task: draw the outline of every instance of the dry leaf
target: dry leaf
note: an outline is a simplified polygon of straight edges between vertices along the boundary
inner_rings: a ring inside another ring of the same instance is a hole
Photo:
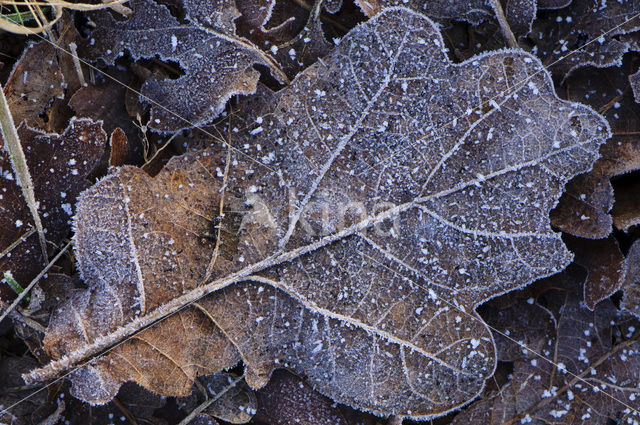
[[[626,276],[622,288],[624,292],[624,296],[621,305],[622,308],[640,318],[640,241],[636,241],[630,248],[626,258],[627,263]]]
[[[640,225],[640,195],[640,183],[633,181],[625,184],[619,183],[615,190],[615,195],[616,201],[612,209],[611,213],[614,225],[616,228],[625,232],[630,232],[634,226]]]
[[[417,12],[423,13],[432,19],[439,21],[464,20],[476,25],[484,21],[491,20],[495,21],[495,12],[489,2],[482,0],[461,1],[447,0],[356,0],[357,4],[367,16],[371,17],[388,7],[405,6]],[[503,9],[508,22],[515,35],[525,35],[529,33],[537,11],[536,0],[501,0]]]
[[[40,129],[46,129],[46,122],[40,117],[56,98],[62,99],[64,95],[65,80],[58,62],[56,49],[49,43],[44,41],[39,43],[31,44],[27,47],[15,66],[5,88],[5,92],[14,120],[17,125],[26,120],[27,124]]]
[[[589,309],[593,310],[598,302],[608,298],[622,287],[625,278],[626,262],[616,239],[612,236],[605,239],[595,240],[583,239],[567,236],[564,240],[570,250],[576,255],[575,262],[586,269],[588,273],[584,286],[584,292],[583,299],[585,304]]]
[[[640,29],[640,18],[636,15],[640,7],[640,0],[605,1],[597,0],[575,0],[568,7],[549,12],[545,19],[539,19],[534,22],[530,38],[534,42],[536,53],[553,74],[564,78],[576,69],[584,66],[607,67],[621,64],[623,55],[633,47],[631,42],[617,37]]]
[[[563,8],[567,6],[571,3],[572,0],[538,0],[537,5],[539,9],[559,9]]]
[[[639,69],[636,73],[629,76],[629,80],[637,103],[640,103],[640,71]]]
[[[349,425],[348,421],[331,400],[316,392],[299,378],[283,370],[279,370],[273,374],[269,384],[257,392],[258,404],[258,411],[256,415],[256,419],[269,425],[286,425],[290,424],[309,425]]]
[[[243,424],[249,422],[253,417],[257,409],[257,403],[256,396],[243,380],[238,381],[239,377],[228,373],[220,373],[198,378],[208,393],[206,398],[215,400],[199,415],[215,423],[215,418],[234,424]]]
[[[241,14],[237,20],[238,34],[242,35],[275,57],[289,77],[293,78],[299,71],[314,63],[320,58],[327,54],[333,45],[326,40],[322,24],[319,18],[321,10],[319,3],[315,3],[310,11],[300,4],[290,0],[236,0],[237,7]],[[326,8],[328,2],[324,1],[320,4]],[[339,3],[329,6],[340,7]]]
[[[612,126],[613,136],[600,150],[601,156],[590,172],[577,176],[568,183],[558,205],[550,214],[552,224],[563,231],[580,237],[597,239],[606,237],[612,232],[612,219],[610,211],[614,204],[614,192],[610,182],[612,177],[629,173],[640,168],[640,105],[635,103],[628,89],[628,71],[636,66],[639,61],[629,60],[621,67],[602,69],[588,68],[577,70],[565,80],[567,96],[571,100],[584,102],[603,112]]]
[[[602,425],[615,422],[633,424],[639,422],[640,354],[640,346],[637,319],[616,309],[611,301],[606,300],[597,305],[594,311],[587,309],[575,293],[563,290],[557,286],[548,297],[560,302],[560,308],[553,322],[557,324],[548,333],[544,327],[529,327],[530,321],[513,335],[510,331],[514,323],[504,316],[514,318],[523,311],[537,312],[538,321],[548,323],[550,315],[549,308],[538,303],[538,299],[529,298],[525,290],[519,301],[502,310],[489,311],[487,321],[506,337],[500,337],[504,344],[513,346],[510,351],[520,350],[522,355],[514,359],[514,370],[509,382],[492,396],[477,401],[454,419],[453,425],[474,424],[502,424],[563,425],[569,424]],[[520,343],[528,343],[535,353],[525,350]]]
[[[424,417],[443,414],[475,398],[496,366],[492,335],[473,310],[483,301],[563,269],[572,257],[549,224],[548,211],[556,204],[566,180],[590,167],[609,132],[606,122],[586,106],[558,100],[549,76],[534,56],[518,51],[494,52],[457,65],[449,62],[437,26],[423,16],[404,8],[388,9],[350,32],[333,52],[276,95],[276,105],[245,128],[229,128],[234,148],[227,153],[216,147],[174,159],[153,179],[137,168],[125,167],[85,192],[77,210],[75,242],[79,268],[90,290],[76,293],[52,319],[45,342],[56,363],[25,377],[29,383],[44,378],[113,344],[171,311],[182,310],[71,374],[76,396],[96,403],[110,399],[122,381],[133,380],[164,394],[186,394],[195,375],[215,372],[243,359],[247,383],[255,389],[265,385],[274,369],[282,366],[304,376],[318,391],[340,402],[379,413]]]
[[[0,424],[7,425],[29,425],[33,424],[33,412],[40,406],[46,402],[46,392],[41,392],[34,395],[29,389],[25,389],[20,374],[31,369],[38,364],[34,359],[28,356],[20,357],[11,357],[3,355],[0,359],[0,375],[2,378],[0,381],[0,410]],[[23,400],[26,396],[27,398],[24,403],[19,404],[9,411],[4,410],[6,407],[11,406],[15,403]]]
[[[216,2],[215,7],[202,9],[204,3],[197,1],[185,1],[185,8],[189,24],[182,24],[172,15],[167,7],[148,0],[137,0],[129,3],[135,13],[127,21],[116,21],[107,11],[95,16],[96,27],[85,47],[86,54],[93,59],[102,59],[110,64],[127,51],[136,59],[159,57],[162,61],[177,61],[186,74],[176,79],[162,78],[157,73],[148,79],[141,88],[143,100],[151,103],[151,117],[149,126],[162,131],[173,131],[207,123],[220,113],[232,95],[254,93],[260,74],[253,68],[254,64],[271,64],[269,58],[248,41],[235,36],[233,22],[237,9],[229,7],[232,2]]]
[[[99,124],[87,119],[71,120],[71,122],[63,134],[47,134],[31,128],[23,124],[17,129],[33,180],[35,195],[48,241],[56,246],[69,232],[75,201],[80,192],[90,186],[86,178],[100,159],[106,145],[106,135]],[[0,153],[0,230],[0,252],[5,253],[0,258],[0,272],[10,271],[19,284],[26,286],[40,271],[36,265],[44,264],[37,236],[28,230],[33,227],[31,215],[22,196],[22,192],[14,178],[8,155],[3,148]],[[0,286],[0,296],[5,299],[15,296],[3,282]]]

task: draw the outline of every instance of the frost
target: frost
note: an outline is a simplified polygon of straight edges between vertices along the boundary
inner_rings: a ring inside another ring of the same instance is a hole
[[[164,131],[173,131],[206,123],[219,114],[230,97],[237,94],[255,93],[259,73],[253,68],[253,64],[269,64],[258,49],[249,42],[236,36],[233,21],[238,10],[226,1],[212,3],[196,0],[185,1],[185,7],[190,24],[181,25],[179,21],[171,15],[168,8],[150,0],[136,0],[129,3],[134,13],[127,21],[117,21],[108,12],[95,16],[96,29],[92,33],[94,43],[87,49],[91,57],[112,63],[127,50],[135,59],[159,56],[164,60],[177,61],[186,74],[178,79],[165,79],[149,78],[141,88],[141,100],[146,102],[150,99],[163,107],[152,104],[151,126]],[[215,22],[210,19],[212,15],[220,17]]]
[[[385,415],[396,414],[417,418],[445,414],[477,397],[494,371],[497,361],[493,336],[474,311],[480,303],[565,268],[572,258],[547,217],[571,177],[590,168],[609,132],[605,121],[586,106],[558,100],[541,62],[524,52],[500,51],[458,64],[449,62],[437,26],[420,14],[401,8],[390,9],[353,29],[332,52],[278,92],[266,106],[256,106],[234,134],[238,151],[219,145],[174,158],[153,178],[138,168],[124,166],[85,192],[77,207],[75,241],[79,267],[89,290],[76,292],[52,319],[44,348],[64,369],[172,311],[177,312],[73,373],[74,395],[94,403],[110,400],[124,381],[133,380],[163,395],[186,395],[197,375],[227,369],[243,359],[247,383],[254,388],[265,386],[274,369],[284,366],[305,377],[318,391],[340,402]],[[179,363],[179,379],[161,379],[166,357]],[[529,78],[537,87],[536,94],[524,86],[516,97],[503,90]],[[271,159],[267,168],[246,153],[259,151],[261,156]],[[577,138],[570,136],[566,123],[571,119],[581,130]],[[493,97],[500,108],[477,108]],[[44,377],[45,372],[33,371],[28,380]],[[555,140],[561,140],[562,150],[552,148]],[[264,119],[255,133],[256,117]],[[505,65],[511,70],[505,83]]]

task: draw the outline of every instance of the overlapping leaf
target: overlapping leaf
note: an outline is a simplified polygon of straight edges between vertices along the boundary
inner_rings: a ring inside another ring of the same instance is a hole
[[[640,345],[637,319],[616,309],[611,300],[604,300],[592,312],[583,305],[578,294],[562,290],[562,283],[556,281],[548,297],[559,303],[556,317],[536,299],[525,296],[504,309],[488,312],[488,321],[503,335],[500,336],[503,353],[519,352],[517,356],[507,359],[514,361],[514,370],[509,381],[493,395],[474,403],[454,420],[452,424],[508,424],[563,425],[567,424],[602,425],[614,422],[633,424],[639,422],[638,405],[640,381]],[[540,323],[555,324],[546,333]],[[528,322],[519,322],[523,311],[527,312]],[[553,279],[572,278],[565,274]]]
[[[621,64],[623,55],[636,44],[619,36],[635,32],[632,37],[637,40],[640,36],[637,32],[640,28],[640,18],[637,14],[640,9],[640,1],[636,0],[604,1],[594,0],[572,1],[569,6],[552,12],[545,19],[535,20],[530,38],[535,44],[536,53],[555,75],[565,77],[577,68],[588,66],[605,67]]]
[[[69,232],[75,201],[80,192],[90,186],[86,178],[101,158],[106,142],[106,136],[100,124],[87,119],[79,119],[71,122],[63,135],[47,134],[31,128],[23,124],[18,128],[18,132],[34,184],[34,189],[47,239],[51,244],[58,244]],[[0,152],[0,211],[0,253],[0,272],[11,272],[18,282],[26,286],[39,271],[37,265],[44,264],[37,236],[29,230],[34,227],[30,212],[22,196],[22,192],[16,181],[7,152],[2,148]],[[6,300],[13,295],[4,283],[0,287],[1,293]]]
[[[274,369],[282,366],[303,375],[320,391],[333,399],[376,412],[421,417],[443,414],[475,398],[496,367],[493,337],[473,309],[483,301],[564,268],[572,257],[551,227],[547,216],[569,178],[590,168],[609,132],[605,121],[587,107],[557,99],[549,76],[533,56],[517,51],[495,52],[454,66],[448,59],[436,25],[420,14],[399,8],[388,10],[350,32],[330,55],[301,74],[290,86],[275,94],[275,104],[243,128],[230,128],[230,151],[215,147],[176,158],[153,179],[137,168],[124,167],[86,192],[79,205],[75,240],[79,266],[89,289],[75,293],[52,320],[45,342],[56,362],[25,377],[31,382],[94,354],[176,310],[181,310],[72,374],[76,396],[98,403],[112,398],[122,381],[133,380],[164,394],[186,394],[195,376],[225,368],[243,359],[247,383],[254,388],[265,385]]]
[[[214,7],[206,7],[204,2],[185,2],[185,8],[190,24],[182,24],[170,13],[169,9],[150,0],[137,0],[131,3],[134,13],[130,19],[120,22],[107,13],[95,17],[96,28],[86,46],[86,51],[90,58],[96,59],[100,58],[111,64],[127,51],[135,58],[159,58],[166,61],[177,61],[184,70],[185,75],[174,80],[156,75],[146,81],[141,90],[146,100],[150,99],[152,104],[151,127],[166,131],[175,130],[205,123],[216,117],[232,95],[254,93],[260,73],[253,68],[254,64],[270,64],[268,57],[248,41],[235,36],[233,20],[238,14],[231,2],[217,2]]]
[[[474,24],[489,20],[494,20],[496,15],[489,2],[481,0],[464,1],[442,0],[429,1],[417,0],[357,0],[356,2],[367,16],[373,16],[385,8],[395,6],[406,6],[431,18],[439,21],[456,20],[465,20]],[[518,35],[525,35],[530,32],[532,23],[536,16],[537,8],[536,0],[502,0],[502,6],[507,20],[514,33]]]
[[[623,175],[640,169],[640,106],[635,102],[628,88],[628,74],[638,65],[638,61],[631,59],[624,62],[623,66],[604,69],[588,68],[577,70],[563,83],[566,87],[560,90],[570,99],[588,104],[602,112],[611,124],[614,136],[601,148],[601,157],[590,172],[577,176],[568,183],[558,205],[551,213],[552,224],[567,233],[586,238],[604,238],[611,233],[613,220],[610,213],[614,203],[614,191],[610,181],[613,177]],[[620,206],[633,201],[633,197],[627,199],[618,193],[615,210],[619,211]]]

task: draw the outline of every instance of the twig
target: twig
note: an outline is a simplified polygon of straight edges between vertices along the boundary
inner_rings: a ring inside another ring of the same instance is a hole
[[[514,48],[519,48],[517,41],[509,25],[499,0],[490,0],[491,5],[495,13],[499,23],[501,30],[506,41],[509,47]]]
[[[77,44],[74,42],[69,43],[69,49],[71,53],[72,60],[81,86],[84,87],[87,85],[85,80],[77,52]]]
[[[32,215],[38,235],[43,255],[43,260],[46,264],[48,260],[46,245],[46,241],[42,224],[37,209],[37,205],[33,188],[33,184],[24,153],[18,135],[2,86],[0,84],[0,129],[5,141],[5,147],[9,155],[11,164],[16,175],[16,179],[22,190],[23,195]]]
[[[229,385],[219,392],[212,398],[204,402],[198,406],[185,418],[178,425],[188,425],[194,418],[208,407],[213,403],[218,400],[226,393],[231,389],[235,387],[244,377],[244,374],[235,379],[230,382]]]

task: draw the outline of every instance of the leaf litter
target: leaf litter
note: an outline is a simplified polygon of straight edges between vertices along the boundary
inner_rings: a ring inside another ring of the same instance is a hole
[[[326,14],[334,13],[340,22],[358,21],[349,17],[353,4],[299,4],[306,10],[317,10],[321,12],[314,19],[312,13],[307,18],[301,10],[294,20],[288,21],[287,1],[266,2],[266,10],[259,7],[250,13],[267,10],[270,19],[254,20],[250,26],[238,27],[237,33],[234,25],[240,25],[251,6],[246,5],[251,2],[225,3],[214,7],[204,6],[202,13],[194,11],[197,5],[170,6],[173,18],[182,26],[201,27],[210,32],[212,27],[220,29],[219,34],[251,40],[255,47],[272,56],[292,78],[301,69],[311,65],[309,70],[301,73],[291,87],[284,88],[269,81],[269,71],[258,64],[262,79],[278,92],[262,89],[251,97],[258,103],[238,104],[233,97],[226,112],[223,112],[220,125],[209,134],[217,132],[227,139],[228,147],[207,145],[210,142],[198,140],[198,132],[183,132],[173,144],[189,152],[182,157],[174,158],[155,179],[139,173],[134,166],[113,170],[92,189],[96,193],[109,184],[118,193],[114,198],[105,197],[100,203],[106,214],[97,213],[88,207],[84,216],[88,223],[102,223],[105,220],[110,224],[102,230],[104,234],[119,231],[118,219],[132,225],[129,237],[107,236],[105,247],[123,247],[116,267],[105,267],[90,257],[87,249],[84,264],[93,263],[91,272],[94,277],[84,280],[89,286],[90,297],[82,302],[82,296],[86,296],[84,285],[76,283],[76,289],[67,289],[66,296],[53,295],[45,285],[48,306],[55,305],[48,297],[69,298],[67,306],[80,306],[80,312],[85,314],[118,297],[126,302],[119,318],[99,325],[115,330],[104,338],[93,328],[78,329],[77,323],[66,323],[63,328],[74,328],[69,332],[71,346],[88,344],[86,355],[102,343],[107,349],[110,336],[114,341],[128,340],[110,351],[106,357],[94,359],[87,369],[75,369],[72,392],[78,395],[80,376],[98,376],[102,385],[79,389],[91,402],[103,402],[113,396],[121,383],[131,379],[162,394],[186,394],[192,391],[191,383],[199,376],[236,365],[241,359],[247,381],[254,389],[265,384],[274,368],[286,367],[302,376],[302,380],[329,397],[377,413],[399,412],[389,407],[398,395],[389,383],[396,374],[384,361],[365,364],[366,355],[376,360],[375,350],[363,354],[361,359],[349,355],[349,347],[343,352],[343,345],[364,340],[356,338],[363,332],[368,336],[389,335],[401,344],[412,330],[413,323],[399,320],[404,317],[423,317],[424,327],[416,335],[422,335],[425,341],[410,344],[423,344],[429,350],[435,347],[436,359],[452,360],[465,351],[454,345],[463,346],[465,335],[470,335],[472,346],[475,338],[480,341],[476,351],[491,358],[485,359],[485,365],[498,361],[498,367],[494,373],[478,374],[466,396],[468,403],[473,397],[472,393],[480,394],[480,399],[491,397],[494,391],[511,382],[508,364],[530,358],[517,347],[511,349],[508,358],[503,353],[505,345],[500,333],[489,335],[489,340],[497,343],[497,352],[482,339],[488,332],[485,325],[479,322],[474,308],[483,302],[513,288],[520,288],[537,277],[522,277],[522,267],[514,267],[509,276],[520,276],[520,280],[511,278],[510,284],[496,284],[491,278],[503,275],[509,265],[504,260],[509,255],[491,259],[496,251],[489,250],[487,256],[473,261],[473,248],[462,248],[465,238],[459,237],[453,250],[449,244],[444,249],[436,243],[448,238],[451,232],[475,235],[469,246],[482,243],[482,237],[497,239],[506,236],[487,236],[492,231],[491,224],[518,231],[526,220],[518,220],[521,217],[531,218],[528,212],[517,212],[515,217],[502,217],[499,205],[495,213],[484,214],[478,204],[461,202],[469,188],[463,186],[473,180],[474,190],[467,198],[492,200],[512,197],[524,199],[516,187],[505,193],[492,192],[483,187],[497,177],[480,173],[471,180],[465,168],[470,161],[466,157],[474,157],[482,149],[467,149],[470,140],[476,138],[481,147],[506,140],[515,140],[529,130],[537,136],[532,145],[558,136],[544,131],[546,125],[562,133],[562,125],[549,125],[549,120],[563,114],[555,109],[552,81],[548,80],[544,69],[532,57],[531,68],[514,72],[512,63],[495,59],[501,54],[522,59],[530,59],[519,50],[482,54],[458,65],[446,64],[446,53],[433,54],[426,57],[441,57],[447,71],[444,78],[436,74],[431,86],[443,85],[443,80],[452,79],[452,94],[458,89],[476,94],[468,99],[462,97],[444,107],[445,101],[424,107],[420,101],[414,102],[425,94],[418,94],[419,88],[425,86],[421,80],[434,76],[420,73],[420,78],[400,80],[399,95],[385,86],[380,97],[374,99],[372,109],[362,112],[362,106],[371,103],[370,93],[376,93],[376,85],[381,86],[379,79],[346,81],[366,82],[361,87],[332,83],[333,76],[340,75],[339,60],[332,54],[350,57],[353,51],[364,49],[371,63],[381,63],[381,72],[365,66],[361,75],[379,75],[389,70],[385,67],[393,56],[386,47],[387,34],[395,34],[387,28],[383,38],[377,42],[385,46],[378,50],[370,37],[356,43],[347,35],[335,52],[312,64],[327,51],[308,51],[310,54],[298,62],[297,58],[303,58],[309,29],[318,32],[317,40],[324,42],[328,29],[339,22]],[[612,277],[609,285],[590,271],[586,283],[570,284],[556,279],[554,286],[570,287],[575,299],[592,292],[590,306],[597,311],[611,299],[619,307],[634,312],[634,303],[638,303],[635,288],[633,247],[624,261],[625,280],[622,282],[608,273],[617,273],[620,276],[620,253],[626,253],[630,244],[636,238],[636,228],[631,220],[623,224],[620,217],[634,210],[622,207],[629,204],[628,182],[633,182],[635,174],[627,174],[617,178],[615,173],[634,172],[632,148],[638,142],[634,134],[632,109],[627,101],[633,89],[633,74],[636,70],[631,53],[626,53],[621,74],[616,68],[604,68],[601,74],[606,77],[595,79],[596,85],[578,77],[570,84],[567,83],[577,71],[556,85],[559,95],[598,107],[610,123],[615,136],[601,149],[607,164],[605,170],[615,163],[613,174],[602,173],[603,188],[612,180],[614,190],[604,197],[600,209],[603,219],[598,231],[601,238],[609,234],[611,227],[610,211],[616,228],[624,230],[625,234],[615,233],[615,239],[594,242],[591,251],[580,243],[570,250],[582,249],[581,259],[575,260],[589,270],[600,270],[605,280]],[[592,140],[588,160],[579,164],[564,161],[554,163],[559,168],[572,171],[554,180],[552,195],[547,184],[534,201],[523,201],[519,208],[541,208],[539,221],[533,217],[533,223],[551,233],[545,214],[556,202],[570,174],[586,171],[597,156],[597,147],[603,140]],[[538,316],[537,305],[540,302],[557,317],[562,297],[546,298],[531,305],[529,298],[515,310],[530,313],[518,315],[511,321],[523,323],[522,329],[529,329]],[[85,101],[78,96],[73,109],[95,119],[98,117],[110,120],[109,128],[124,127],[130,140],[137,139],[126,123],[126,114],[116,117],[110,112],[104,115],[105,106],[85,110]],[[537,259],[534,269],[542,277],[554,272],[542,272],[544,269],[562,270],[571,258],[560,244],[555,258],[552,249]],[[510,106],[515,114],[530,109],[539,112],[544,110],[540,103],[525,101],[539,97],[550,101],[545,107],[555,113],[537,118],[537,126],[518,126],[518,122],[507,122],[513,116],[506,113]],[[522,334],[527,345],[535,349],[553,331],[557,319],[548,316],[540,327],[533,327]],[[151,73],[143,68],[165,59],[155,56],[130,68],[137,74],[133,83],[141,77],[144,82],[150,77],[161,83],[173,81],[163,75],[164,64]],[[457,137],[456,127],[470,129],[460,148],[466,155],[452,155],[443,161],[432,160],[442,157],[447,140]],[[569,14],[566,2],[537,2],[540,11],[534,25],[543,22],[555,14]],[[331,369],[327,370],[324,358],[338,358],[338,367],[349,361],[349,368],[342,367],[346,377],[341,386],[331,381]],[[133,421],[136,414],[144,421],[152,415],[155,421],[165,421],[166,406],[160,411],[125,411],[121,419]],[[162,318],[167,311],[179,309],[182,304],[190,306],[130,338],[126,336],[141,323],[152,322],[153,317]],[[345,127],[356,129],[342,149],[339,149],[341,139],[337,142],[329,136],[342,135],[344,128],[335,125],[335,117],[343,113],[347,118]],[[615,261],[599,257],[595,248],[611,242],[620,241]],[[277,53],[273,53],[272,45],[281,46],[299,39],[301,45],[293,45],[296,59],[289,68],[282,53],[287,50],[277,48]],[[91,241],[101,259],[107,249],[101,249],[100,236],[92,229],[79,230],[76,239],[82,234],[89,235],[84,241]],[[619,417],[621,411],[615,401],[607,409],[598,410],[604,414],[592,417],[593,423],[604,423],[607,418]],[[517,249],[518,265],[540,255],[539,246],[528,246],[525,250]],[[447,185],[452,186],[442,199],[457,201],[458,205],[441,205],[437,196],[418,202],[424,193],[441,193]],[[48,334],[45,340],[57,354],[74,348],[66,347],[60,330],[60,341]],[[376,391],[384,385],[390,387],[386,393],[369,393],[374,402],[361,403],[368,400],[359,389],[374,381]],[[466,398],[457,391],[447,395],[447,385],[430,386],[429,390],[444,398]],[[67,411],[67,418],[84,423],[81,414],[72,414],[75,404],[50,410],[48,415]],[[628,52],[638,48],[633,31],[613,37],[628,45]],[[442,232],[436,225],[426,236],[415,230],[431,218],[450,232]],[[491,27],[491,17],[487,15],[488,25],[466,24],[473,44],[473,36]],[[534,33],[521,35],[514,20],[508,20],[525,50]],[[138,279],[135,264],[130,264],[137,257],[130,252],[127,260],[126,243],[138,250],[141,279]],[[353,338],[338,339],[333,332],[334,323],[347,323],[349,330],[339,333]],[[434,167],[442,170],[442,176],[434,173],[426,178],[435,188],[415,184]],[[212,343],[216,352],[223,354],[212,360],[208,352],[200,355],[203,343]],[[412,60],[411,69],[433,69],[433,60],[427,64]],[[404,240],[428,240],[419,254],[415,246],[410,246]],[[132,60],[125,56],[106,72],[123,71],[122,65]],[[120,401],[134,396],[126,383],[118,395]],[[469,63],[485,71],[455,74]],[[107,105],[108,101],[88,91],[84,91],[97,105]],[[501,328],[483,310],[479,311],[494,331]],[[37,332],[30,332],[30,347],[41,346]],[[462,285],[452,278],[441,279],[444,274],[438,266],[448,274],[461,274]],[[144,199],[144,195],[165,197],[166,201],[157,204]],[[436,351],[440,340],[451,341],[450,350]],[[135,156],[124,160],[117,149],[112,164],[135,160]],[[466,333],[453,335],[453,322],[466,327]],[[126,105],[128,114],[144,114],[139,106]],[[118,291],[110,298],[103,293],[109,282]],[[297,321],[288,320],[292,311],[301,311],[305,316]],[[609,96],[610,102],[604,106],[596,100],[600,93]],[[379,398],[391,393],[385,410],[378,403]],[[79,255],[73,258],[84,278],[84,266]],[[577,96],[568,93],[591,85],[591,90]],[[474,82],[482,82],[488,75],[492,84],[472,88]],[[608,5],[592,10],[595,15],[609,13]],[[141,239],[138,226],[144,224],[151,230]],[[171,267],[163,268],[164,259],[176,255],[180,261],[169,261]],[[494,299],[487,308],[511,297],[511,293]],[[446,37],[435,50],[445,49],[453,40]],[[424,371],[418,363],[414,375],[419,383]],[[437,213],[428,219],[411,213],[419,210],[423,216],[428,211]],[[606,388],[600,392],[605,398],[619,395]],[[441,149],[423,151],[427,140]],[[195,74],[178,62],[188,80]],[[592,186],[575,187],[591,197]],[[183,404],[186,413],[198,411],[193,404]],[[335,93],[353,104],[335,103]],[[498,73],[494,68],[503,68],[503,79],[490,79]],[[68,99],[79,87],[72,85],[64,95]],[[632,88],[625,88],[618,76],[628,78]],[[412,164],[422,164],[422,171],[410,173]],[[64,116],[55,112],[58,125],[64,127]],[[113,140],[125,149],[126,145],[119,134]],[[509,170],[504,175],[516,178],[520,170]],[[132,318],[125,329],[114,323],[125,323],[124,316]],[[293,328],[308,335],[290,335],[287,330]],[[483,46],[475,43],[469,51],[482,52]],[[269,33],[279,23],[286,23],[278,33]],[[202,168],[186,164],[198,157]],[[342,50],[344,44],[357,44],[348,53]],[[131,208],[132,213],[114,212],[114,208]],[[461,266],[452,264],[459,257],[469,262]],[[409,285],[409,291],[396,298],[397,291]],[[117,115],[119,100],[108,106]],[[427,414],[426,417],[446,413],[446,408]],[[451,320],[451,311],[461,313],[461,319]],[[415,134],[432,132],[425,137],[411,140]],[[175,11],[191,9],[190,18]],[[593,238],[593,230],[586,229],[582,236]],[[204,258],[203,264],[193,264],[191,258]],[[375,370],[377,374],[359,375],[359,371]],[[317,398],[308,400],[311,406],[323,403]],[[198,418],[213,424],[213,415]],[[610,82],[611,90],[604,83],[610,75],[616,75]],[[253,424],[268,417],[263,415],[250,420]],[[421,293],[423,302],[411,312]],[[50,307],[38,314],[46,320]],[[455,413],[439,420],[448,424]],[[592,68],[583,68],[587,76],[596,72]],[[160,215],[177,216],[172,223]],[[506,177],[497,188],[509,187]],[[509,19],[509,2],[502,4]],[[98,410],[90,417],[100,423]],[[238,304],[244,300],[251,304],[238,309]],[[349,149],[352,141],[360,141],[355,149]],[[186,231],[188,237],[171,238],[170,235],[181,235]],[[568,417],[561,415],[555,419],[558,424]],[[204,123],[217,114],[208,115],[199,123]],[[290,142],[295,142],[293,152],[287,151]],[[438,301],[440,310],[427,305]],[[428,117],[420,116],[419,111],[430,111]],[[493,124],[496,119],[493,132],[483,125]],[[457,171],[448,167],[452,164],[461,166]],[[406,204],[415,204],[404,210],[398,207]],[[421,417],[420,412],[411,412],[413,418]],[[106,404],[105,416],[114,402]],[[261,37],[274,42],[261,44]],[[511,146],[498,150],[511,153]],[[542,168],[540,162],[527,168]],[[557,8],[557,12],[544,11],[545,8]],[[559,265],[554,267],[549,259],[557,260]],[[396,415],[388,423],[399,423]],[[380,146],[390,147],[383,155]],[[194,303],[199,294],[208,295]],[[573,233],[572,226],[561,230]],[[269,340],[270,336],[276,334],[276,342]],[[91,318],[80,318],[92,325]],[[175,289],[179,285],[194,289]],[[454,128],[439,128],[443,123]],[[355,420],[363,424],[363,415]],[[114,51],[122,51],[121,46],[115,46]],[[478,164],[471,163],[471,173]],[[78,215],[76,225],[84,220]],[[322,287],[325,294],[315,294]],[[65,79],[69,71],[62,68]],[[67,100],[56,100],[58,106]],[[456,187],[455,182],[461,182],[463,187]],[[539,282],[534,287],[551,283]],[[236,371],[242,371],[242,366],[235,366]],[[357,68],[364,60],[356,60]],[[151,238],[150,247],[143,246]],[[91,344],[92,338],[102,342]],[[522,98],[522,91],[531,90]],[[615,332],[613,321],[608,325]],[[367,150],[368,143],[376,149]],[[275,309],[265,307],[271,302]],[[349,302],[358,304],[350,309]],[[473,403],[468,409],[469,412],[475,408]],[[366,321],[377,319],[373,325]],[[632,415],[623,419],[633,421]],[[121,17],[117,23],[127,22]],[[308,22],[300,31],[300,24]],[[197,252],[196,245],[205,252]],[[91,386],[91,379],[83,381]],[[629,405],[633,413],[633,399]],[[454,24],[463,29],[465,24]],[[474,117],[473,110],[481,111]],[[88,338],[82,332],[89,330]],[[176,335],[167,339],[167,333]],[[113,306],[105,305],[108,312]],[[567,215],[573,214],[570,206]],[[309,322],[310,317],[320,318]],[[460,79],[468,84],[458,84]],[[119,406],[132,406],[131,404],[119,404]],[[360,25],[353,32],[361,31]],[[483,88],[484,96],[477,89]],[[515,92],[515,99],[508,98]],[[43,96],[44,105],[49,101]],[[521,88],[516,82],[524,82]],[[404,102],[407,97],[413,102]],[[188,239],[184,244],[179,239]]]
[[[352,30],[330,54],[276,94],[275,106],[243,134],[246,152],[279,171],[273,174],[231,151],[232,165],[223,181],[215,171],[225,169],[226,155],[213,148],[174,159],[152,180],[137,168],[124,167],[83,193],[75,223],[75,245],[82,277],[91,289],[75,293],[51,320],[44,346],[63,369],[122,338],[113,339],[119,328],[131,333],[189,299],[197,302],[72,373],[73,394],[93,403],[111,400],[122,381],[132,380],[165,395],[183,395],[197,374],[214,372],[244,360],[246,380],[254,389],[264,386],[274,368],[285,366],[305,376],[318,390],[334,399],[370,411],[420,417],[439,415],[468,402],[480,392],[496,363],[491,333],[471,312],[482,301],[563,269],[572,259],[546,217],[570,177],[589,168],[608,133],[608,124],[588,108],[557,99],[548,76],[535,57],[515,51],[495,52],[456,66],[449,62],[436,26],[423,16],[402,8],[391,9]],[[208,285],[203,285],[214,241],[202,237],[213,224],[224,180],[231,208],[246,206],[238,226],[232,213],[221,218],[223,234],[216,243],[223,252],[212,263]],[[343,216],[322,221],[322,207],[346,205]],[[387,220],[395,223],[386,233],[368,231]],[[37,370],[26,378],[31,382],[47,375]],[[446,125],[452,115],[464,117],[455,125]],[[366,213],[349,211],[357,201]],[[187,333],[169,330],[186,326]],[[415,59],[431,58],[425,65]]]

